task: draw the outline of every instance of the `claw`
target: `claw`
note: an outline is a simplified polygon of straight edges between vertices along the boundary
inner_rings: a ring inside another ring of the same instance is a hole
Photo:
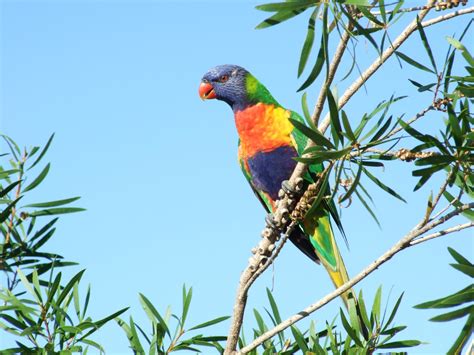
[[[298,193],[297,189],[292,186],[292,184],[290,184],[288,180],[284,180],[282,183],[282,189],[289,197],[293,197],[297,195]]]
[[[267,222],[268,227],[274,230],[278,230],[278,228],[275,222],[274,217],[272,213],[269,213],[265,218],[266,224]]]

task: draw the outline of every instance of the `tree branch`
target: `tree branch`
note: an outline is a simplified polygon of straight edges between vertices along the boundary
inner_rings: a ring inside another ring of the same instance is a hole
[[[241,349],[239,354],[243,354],[247,353],[255,348],[278,333],[286,329],[295,323],[304,318],[336,298],[372,273],[380,266],[392,258],[394,255],[407,248],[420,243],[437,237],[473,226],[471,223],[450,228],[444,231],[437,232],[426,236],[426,237],[415,240],[418,237],[465,211],[474,208],[474,202],[461,206],[457,209],[438,219],[427,224],[423,227],[411,231],[402,238],[376,260],[369,265],[358,274],[343,285],[303,310],[285,320],[270,330],[258,337],[253,342]]]
[[[470,228],[474,226],[474,222],[469,222],[464,224],[455,226],[441,231],[436,232],[412,241],[410,242],[410,246],[416,245],[441,236],[455,232],[457,232],[467,228]]]

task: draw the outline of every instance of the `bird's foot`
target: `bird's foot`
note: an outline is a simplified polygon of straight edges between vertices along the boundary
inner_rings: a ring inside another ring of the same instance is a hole
[[[265,220],[267,224],[267,227],[272,230],[278,232],[280,229],[276,222],[272,213],[270,213],[266,215]]]
[[[294,185],[289,182],[288,180],[283,180],[281,188],[286,195],[291,198],[294,198],[300,195],[302,188],[303,183],[303,179],[299,178],[297,181]]]

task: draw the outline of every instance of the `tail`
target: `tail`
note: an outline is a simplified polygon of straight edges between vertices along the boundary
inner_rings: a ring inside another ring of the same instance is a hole
[[[326,215],[322,216],[306,217],[303,224],[305,231],[310,237],[311,243],[318,258],[326,269],[330,277],[336,288],[340,287],[349,280],[349,277],[330,225],[329,217]],[[357,304],[356,296],[352,288],[341,294],[341,296],[347,309],[352,304]],[[351,299],[356,302],[350,302]]]

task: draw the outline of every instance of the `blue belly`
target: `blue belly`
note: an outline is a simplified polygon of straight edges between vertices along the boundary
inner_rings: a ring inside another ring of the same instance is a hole
[[[278,192],[281,187],[281,183],[285,180],[289,179],[296,165],[296,162],[293,158],[298,156],[296,151],[293,147],[287,146],[282,146],[270,152],[259,152],[247,160],[253,184],[257,189],[265,192],[274,200],[278,200]]]

